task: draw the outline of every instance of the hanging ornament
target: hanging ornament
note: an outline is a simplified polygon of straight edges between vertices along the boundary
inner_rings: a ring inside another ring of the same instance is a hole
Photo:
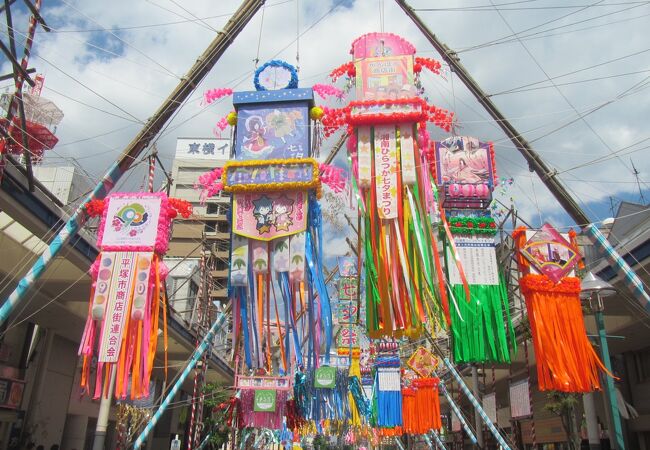
[[[183,200],[169,198],[163,193],[115,193],[102,200],[93,201],[86,207],[90,216],[101,216],[98,235],[99,256],[91,268],[93,283],[88,317],[78,353],[83,357],[81,387],[85,392],[90,393],[90,362],[96,354],[98,362],[94,398],[99,398],[103,389],[107,389],[111,370],[116,370],[115,398],[124,399],[129,391],[131,399],[149,397],[149,384],[157,347],[159,326],[159,312],[163,311],[163,335],[165,351],[165,370],[166,374],[167,326],[165,290],[163,284],[169,270],[161,259],[168,249],[171,221],[178,213],[187,218],[192,212],[191,204]]]
[[[580,300],[580,280],[572,274],[581,257],[576,245],[571,243],[547,223],[539,230],[530,230],[520,227],[513,234],[518,252],[517,260],[521,274],[520,286],[526,302],[537,366],[538,384],[540,391],[551,390],[565,392],[589,392],[600,389],[599,371],[607,372],[588,339],[585,328]]]

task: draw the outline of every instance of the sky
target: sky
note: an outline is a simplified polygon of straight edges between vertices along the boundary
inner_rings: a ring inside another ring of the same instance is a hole
[[[650,2],[621,0],[444,0],[436,1],[410,0],[430,29],[458,55],[464,66],[505,115],[554,171],[594,222],[609,217],[620,200],[636,202],[650,198],[650,164],[647,119],[650,115],[650,47],[646,31],[650,26]],[[45,0],[42,13],[54,32],[37,31],[30,65],[46,76],[43,96],[55,102],[66,114],[56,132],[60,143],[46,156],[43,165],[80,164],[94,184],[156,110],[239,5],[239,1],[121,0]],[[350,43],[363,33],[381,31],[396,33],[413,43],[419,56],[441,59],[397,4],[389,0],[268,0],[235,40],[189,100],[155,140],[166,169],[170,169],[177,137],[211,137],[216,123],[232,109],[229,98],[207,106],[200,101],[206,89],[228,87],[237,90],[253,90],[252,76],[256,63],[278,58],[299,66],[301,88],[325,82],[331,69],[350,60]],[[423,75],[423,80],[429,102],[456,112],[459,133],[495,143],[498,176],[515,179],[511,187],[497,190],[499,198],[515,205],[524,220],[535,226],[547,221],[563,228],[573,224],[535,174],[528,171],[523,158],[455,75],[445,70],[443,76]],[[143,163],[126,174],[124,188],[138,189],[147,174]],[[13,19],[19,38],[27,31],[27,14],[21,2],[15,3]],[[344,237],[338,233],[331,247],[345,248]],[[0,73],[9,73],[8,61],[0,61]],[[442,139],[448,135],[432,128],[433,138]],[[327,154],[336,139],[324,143],[323,154]],[[0,27],[0,38],[7,43],[6,26]],[[0,92],[12,83],[0,82]]]

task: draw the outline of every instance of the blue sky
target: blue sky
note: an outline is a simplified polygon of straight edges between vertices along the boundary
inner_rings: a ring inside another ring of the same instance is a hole
[[[560,9],[550,0],[515,5],[495,11],[488,1],[450,0],[435,2],[413,0],[408,3],[418,9],[434,7],[438,10],[417,12],[442,40],[458,52],[462,62],[516,127],[548,163],[595,221],[610,216],[610,199],[638,201],[639,194],[631,168],[630,157],[640,173],[644,194],[650,198],[647,182],[650,160],[644,157],[650,111],[650,92],[647,88],[647,30],[650,25],[650,6],[641,4],[604,4],[582,9],[583,1],[567,0]],[[240,2],[150,0],[145,2],[85,0],[59,0],[44,3],[43,15],[53,28],[68,32],[37,33],[31,65],[46,75],[45,96],[57,102],[66,115],[58,130],[59,144],[43,164],[62,164],[74,157],[94,182],[128,143],[226,21]],[[437,57],[431,47],[394,2],[373,0],[310,2],[299,0],[300,20],[296,22],[296,0],[268,0],[263,16],[258,12],[157,141],[162,158],[169,169],[176,136],[210,136],[215,123],[232,108],[228,100],[206,107],[200,104],[201,92],[213,87],[231,87],[237,90],[251,89],[254,60],[283,59],[295,65],[299,49],[301,85],[325,82],[328,70],[349,60],[349,44],[361,34],[382,29],[402,35],[415,44],[420,56]],[[529,172],[519,154],[455,76],[448,73],[445,78],[426,75],[424,81],[430,102],[457,112],[461,133],[495,141],[499,175],[516,179],[509,193],[523,216],[536,225],[541,218],[565,226],[571,223],[539,180]],[[14,22],[18,31],[25,31],[25,6],[16,1]],[[145,174],[140,166],[127,176],[126,186],[137,189]],[[632,87],[634,94],[616,98]],[[584,165],[598,158],[605,158],[604,162]],[[433,138],[444,138],[446,134],[436,131]],[[0,62],[3,73],[10,68]],[[302,34],[296,43],[296,30]]]

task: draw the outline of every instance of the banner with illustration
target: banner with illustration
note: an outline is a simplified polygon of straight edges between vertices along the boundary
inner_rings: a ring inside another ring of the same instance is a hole
[[[281,104],[247,105],[240,107],[237,114],[236,159],[241,160],[274,159],[301,158],[309,156],[308,110],[304,103],[296,103],[291,102]]]
[[[253,193],[235,194],[233,198],[233,233],[257,240],[268,241],[280,237],[289,236],[306,230],[307,218],[307,193],[303,191],[293,192],[263,193]]]
[[[144,247],[151,247],[155,245],[158,232],[158,225],[162,199],[158,196],[146,197],[139,194],[130,195],[111,196],[107,201],[106,215],[99,234],[98,245],[104,249],[118,247],[123,250],[130,249],[140,249]]]
[[[416,96],[416,90],[413,84],[413,56],[395,56],[393,57],[369,58],[361,60],[356,63],[356,93],[358,101],[373,101],[392,100],[412,98]]]

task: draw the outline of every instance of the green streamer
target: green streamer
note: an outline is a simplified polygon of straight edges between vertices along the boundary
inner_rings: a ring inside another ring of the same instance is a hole
[[[463,285],[451,285],[451,290],[457,301],[460,315],[455,308],[451,310],[451,314],[454,358],[456,362],[486,362],[511,363],[511,353],[516,353],[516,343],[509,308],[507,293],[503,277],[500,276],[500,285],[469,285],[471,299],[468,303]]]

